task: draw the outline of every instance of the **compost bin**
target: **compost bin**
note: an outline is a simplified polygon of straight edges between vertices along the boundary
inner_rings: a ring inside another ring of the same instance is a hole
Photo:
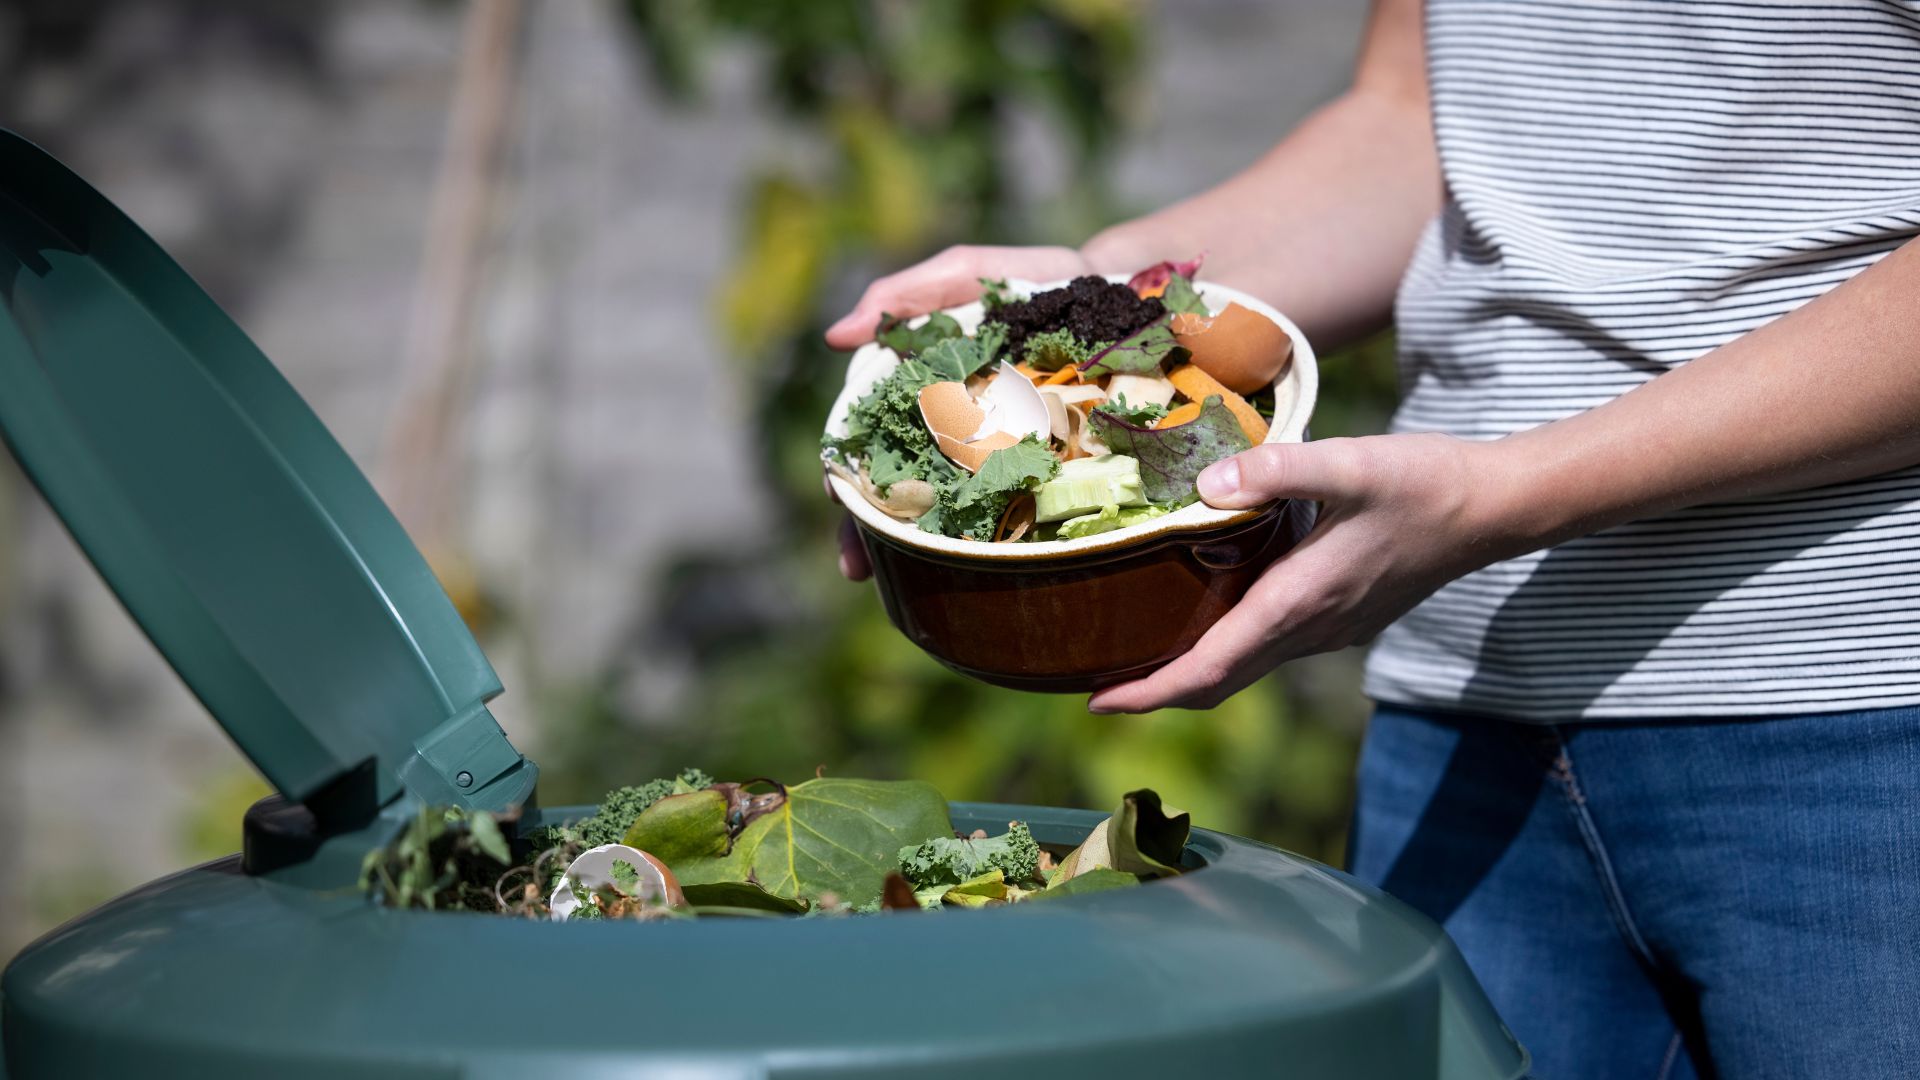
[[[1051,1076],[1214,1075],[1462,1080],[1522,1076],[1527,1061],[1441,929],[1391,898],[1322,865],[1255,843],[1198,829],[1185,855],[1192,873],[1139,888],[1001,910],[804,919],[553,922],[376,907],[355,888],[362,855],[393,836],[421,803],[526,810],[522,828],[586,812],[536,809],[536,766],[514,749],[486,709],[500,683],[418,552],[358,469],[266,358],[168,256],[102,196],[23,138],[0,132],[0,424],[15,455],[147,636],[278,792],[247,813],[244,853],[149,883],[57,929],[23,951],[0,978],[0,1035],[7,1077],[289,1077],[970,1076],[1001,1070]],[[1026,820],[1042,844],[1076,845],[1102,816],[1073,810],[960,804],[952,808],[960,829]]]

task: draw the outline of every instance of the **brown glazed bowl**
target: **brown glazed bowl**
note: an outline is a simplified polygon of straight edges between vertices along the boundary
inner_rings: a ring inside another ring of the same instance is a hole
[[[1268,507],[1249,521],[1213,529],[1169,535],[1085,555],[985,562],[920,551],[860,526],[883,605],[892,623],[917,645],[957,672],[995,685],[1031,691],[1086,692],[1140,677],[1187,651],[1240,598],[1271,563],[1305,536],[1315,516],[1312,503],[1290,501]]]
[[[830,469],[828,484],[855,519],[888,617],[910,640],[951,669],[991,684],[1031,691],[1088,692],[1144,675],[1187,651],[1249,588],[1269,565],[1303,538],[1313,523],[1313,505],[1295,500],[1237,512],[1196,504],[1135,526],[1078,540],[991,544],[928,534],[873,505],[852,480]],[[1253,309],[1282,326],[1294,340],[1294,360],[1275,383],[1276,410],[1267,442],[1301,442],[1318,391],[1313,349],[1297,327],[1263,302],[1229,287],[1200,281],[1201,296],[1216,313],[1231,301]],[[847,383],[829,418],[828,433],[842,435],[848,409],[898,362],[891,350],[869,344],[851,358]],[[948,311],[971,333],[982,313],[977,303]],[[1025,294],[1056,286],[1013,282],[1013,291]]]

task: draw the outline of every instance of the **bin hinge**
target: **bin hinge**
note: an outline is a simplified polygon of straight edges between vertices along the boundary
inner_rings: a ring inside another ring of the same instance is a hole
[[[498,809],[524,801],[531,791],[534,768],[511,744],[484,704],[478,704],[438,725],[413,743],[414,755],[401,767],[401,778],[413,792],[430,803],[444,803]],[[506,785],[509,790],[488,790],[496,781],[518,770],[525,770],[529,775],[523,782]]]

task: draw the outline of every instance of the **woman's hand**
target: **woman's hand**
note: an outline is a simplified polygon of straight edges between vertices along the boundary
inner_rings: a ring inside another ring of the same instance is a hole
[[[1217,508],[1247,509],[1277,498],[1303,498],[1321,503],[1319,520],[1309,536],[1264,572],[1241,602],[1218,621],[1190,651],[1145,678],[1098,692],[1088,705],[1096,713],[1137,713],[1165,707],[1211,708],[1288,660],[1369,641],[1385,627],[1449,581],[1471,571],[1536,547],[1505,507],[1526,505],[1498,443],[1472,443],[1441,435],[1417,434],[1264,445],[1217,463],[1202,473],[1198,484],[1204,500]]]
[[[1013,247],[955,246],[913,266],[873,282],[853,309],[826,331],[826,341],[833,348],[850,350],[872,340],[882,314],[906,318],[969,302],[982,294],[981,279],[1018,278],[1042,283],[1098,272],[1076,249],[1062,247]],[[839,535],[840,548],[839,567],[844,576],[853,581],[865,580],[872,572],[851,515],[843,518]],[[829,483],[827,494],[834,497]]]
[[[1042,283],[1098,272],[1078,250],[1065,247],[1021,247],[955,246],[915,265],[872,282],[854,308],[826,331],[826,341],[833,348],[849,350],[872,340],[882,314],[910,317],[966,303],[981,296],[981,279],[1023,279]]]

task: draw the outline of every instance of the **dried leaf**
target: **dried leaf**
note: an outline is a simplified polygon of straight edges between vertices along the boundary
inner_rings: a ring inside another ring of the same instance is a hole
[[[970,908],[982,907],[992,903],[1005,903],[1009,895],[1009,887],[1001,870],[996,868],[950,888],[942,896],[942,901],[947,904]]]
[[[1140,879],[1132,874],[1108,868],[1096,868],[1073,877],[1060,880],[1045,890],[1026,897],[1030,900],[1054,899],[1139,886]]]
[[[1186,812],[1163,806],[1156,792],[1144,788],[1127,794],[1115,814],[1095,827],[1081,846],[1065,857],[1051,883],[1055,886],[1096,870],[1110,869],[1141,876],[1172,876],[1181,873],[1180,861],[1190,834],[1190,817]]]

